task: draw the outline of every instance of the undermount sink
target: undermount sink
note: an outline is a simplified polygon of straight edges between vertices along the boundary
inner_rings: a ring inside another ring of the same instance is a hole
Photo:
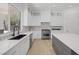
[[[21,34],[19,35],[11,38],[8,40],[19,40],[25,36],[27,36],[25,34]]]

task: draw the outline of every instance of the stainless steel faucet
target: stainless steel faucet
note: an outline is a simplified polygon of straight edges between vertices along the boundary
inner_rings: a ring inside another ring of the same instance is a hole
[[[18,35],[19,33],[19,25],[18,27]]]
[[[19,26],[14,26],[13,28],[13,32],[12,36],[16,36],[15,35],[16,28],[18,28],[18,35],[19,33]]]
[[[13,28],[13,32],[12,36],[15,36],[15,25]]]

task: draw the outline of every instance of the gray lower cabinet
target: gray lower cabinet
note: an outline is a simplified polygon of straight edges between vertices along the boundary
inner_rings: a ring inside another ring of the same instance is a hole
[[[76,53],[72,50],[59,40],[55,37],[53,36],[52,36],[52,46],[54,49],[57,55],[76,55]]]

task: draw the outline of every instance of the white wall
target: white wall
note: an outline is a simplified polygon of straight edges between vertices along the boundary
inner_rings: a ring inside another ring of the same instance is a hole
[[[8,3],[0,3],[0,14],[8,14]]]
[[[75,33],[79,34],[79,7],[73,7],[75,8],[71,8],[65,11],[64,12],[64,22],[65,32]]]
[[[4,30],[4,21],[5,17],[4,16],[6,15],[0,14],[0,30]]]
[[[8,16],[8,3],[0,3],[0,29],[4,29],[4,20],[6,20],[6,16]],[[7,21],[8,21],[8,20],[7,19]]]

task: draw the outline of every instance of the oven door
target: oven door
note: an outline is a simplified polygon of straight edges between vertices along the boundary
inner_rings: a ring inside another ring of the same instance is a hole
[[[51,34],[50,36],[50,30],[48,29],[43,29],[42,32],[42,39],[50,39]]]

